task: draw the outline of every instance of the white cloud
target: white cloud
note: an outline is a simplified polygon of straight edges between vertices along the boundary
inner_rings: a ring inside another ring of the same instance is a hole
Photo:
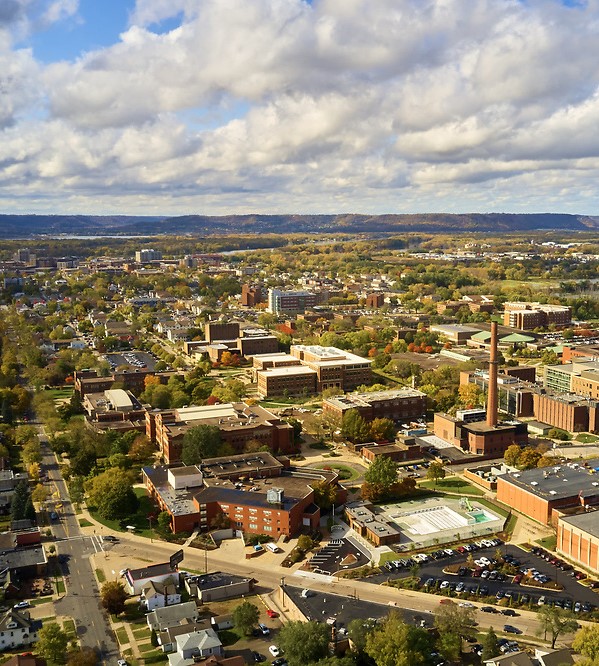
[[[313,0],[138,0],[127,27],[115,45],[47,66],[42,72],[29,51],[15,51],[2,36],[31,28],[33,0],[6,0],[4,19],[0,5],[0,128],[5,126],[0,144],[0,184],[10,186],[19,207],[25,196],[76,205],[87,197],[113,207],[130,200],[135,209],[162,204],[167,212],[249,210],[309,211],[510,210],[556,209],[592,212],[598,201],[599,140],[595,129],[599,108],[599,6],[596,0],[578,8],[566,8],[557,0],[476,0]],[[44,3],[46,20],[59,21],[77,14],[77,0],[56,0]],[[181,25],[167,33],[153,33],[152,26],[181,15]]]

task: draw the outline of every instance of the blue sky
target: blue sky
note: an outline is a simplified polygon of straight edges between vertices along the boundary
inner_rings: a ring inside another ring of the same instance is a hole
[[[548,211],[599,214],[599,68],[599,0],[475,0],[130,0],[1,0],[0,17],[0,210],[15,212],[163,213],[168,214],[250,212],[527,212]]]

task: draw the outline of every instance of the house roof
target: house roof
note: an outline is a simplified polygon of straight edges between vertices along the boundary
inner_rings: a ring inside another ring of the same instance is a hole
[[[488,664],[490,666],[497,664],[503,666],[533,666],[532,658],[525,652],[521,651],[519,652],[507,653],[507,654],[483,661],[484,664]]]
[[[217,634],[212,628],[208,628],[195,632],[181,635],[176,638],[177,650],[179,652],[196,649],[201,650],[207,650],[216,648],[222,645],[222,643]]]

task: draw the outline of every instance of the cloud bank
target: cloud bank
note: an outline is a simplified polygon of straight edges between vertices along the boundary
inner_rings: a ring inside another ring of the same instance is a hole
[[[599,3],[595,0],[567,6],[557,0],[312,0],[138,0],[118,40],[108,47],[81,53],[77,59],[42,64],[23,43],[24,34],[77,15],[77,1],[4,0],[0,7],[0,202],[5,212],[172,213],[285,212],[552,211],[596,213],[599,201],[599,67]],[[178,17],[177,27],[165,32],[158,29],[161,22]]]

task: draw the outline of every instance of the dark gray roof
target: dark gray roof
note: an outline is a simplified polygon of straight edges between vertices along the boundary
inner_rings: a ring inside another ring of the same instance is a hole
[[[233,584],[249,581],[247,577],[238,576],[233,574],[215,572],[207,575],[196,576],[195,582],[198,588],[202,591],[227,586]]]
[[[499,480],[504,481],[523,489],[530,493],[547,500],[562,499],[579,496],[581,499],[599,497],[599,473],[593,471],[599,466],[599,459],[586,461],[585,466],[573,462],[559,465],[553,467],[539,468],[503,475]]]
[[[596,510],[571,516],[564,516],[560,518],[561,521],[588,533],[593,536],[599,538],[599,511]]]
[[[148,579],[152,577],[171,573],[175,576],[179,574],[169,566],[171,565],[167,562],[148,566],[144,568],[134,569],[129,569],[127,573],[127,577],[134,581]]]

